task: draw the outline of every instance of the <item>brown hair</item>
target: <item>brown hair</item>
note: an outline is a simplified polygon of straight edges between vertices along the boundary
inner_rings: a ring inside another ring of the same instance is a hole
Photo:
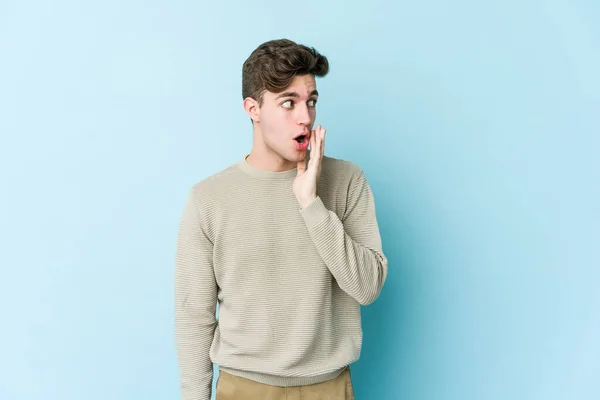
[[[287,39],[279,39],[265,42],[258,46],[244,62],[242,70],[242,95],[243,99],[250,97],[258,101],[261,106],[265,89],[276,94],[282,91],[292,82],[294,76],[310,74],[319,77],[325,76],[329,71],[329,64],[327,58],[317,52],[314,48],[299,44]]]

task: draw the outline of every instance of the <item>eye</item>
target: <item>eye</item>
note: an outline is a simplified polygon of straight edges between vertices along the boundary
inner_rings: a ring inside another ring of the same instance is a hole
[[[312,100],[309,100],[308,104],[310,105],[308,106],[314,107],[316,106],[317,100],[315,99],[311,99]]]
[[[293,104],[293,101],[292,100],[288,100],[284,102],[283,101],[282,106],[285,108],[292,108]]]

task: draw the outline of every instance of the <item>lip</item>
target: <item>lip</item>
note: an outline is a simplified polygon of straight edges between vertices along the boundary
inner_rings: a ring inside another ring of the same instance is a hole
[[[307,140],[310,136],[310,132],[308,131],[304,131],[306,132],[302,132],[296,135],[293,139],[296,140],[298,137],[303,136],[307,136]]]
[[[305,151],[309,147],[310,139],[310,132],[303,132],[294,137],[294,141],[296,145],[297,150],[300,151]],[[296,140],[295,139],[301,136],[306,136],[303,142],[301,143],[300,143]]]

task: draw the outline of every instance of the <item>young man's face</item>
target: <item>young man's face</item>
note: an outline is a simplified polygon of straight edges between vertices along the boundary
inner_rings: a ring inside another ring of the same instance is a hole
[[[295,76],[290,86],[280,93],[265,92],[263,98],[263,105],[258,109],[260,131],[263,143],[273,155],[280,158],[282,162],[296,163],[305,159],[310,135],[316,116],[316,101],[318,96],[314,75]]]

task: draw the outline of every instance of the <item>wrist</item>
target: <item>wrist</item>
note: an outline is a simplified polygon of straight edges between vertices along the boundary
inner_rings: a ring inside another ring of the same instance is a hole
[[[315,200],[316,200],[317,195],[313,195],[305,198],[299,198],[298,201],[299,205],[301,209],[305,209],[307,207]]]

